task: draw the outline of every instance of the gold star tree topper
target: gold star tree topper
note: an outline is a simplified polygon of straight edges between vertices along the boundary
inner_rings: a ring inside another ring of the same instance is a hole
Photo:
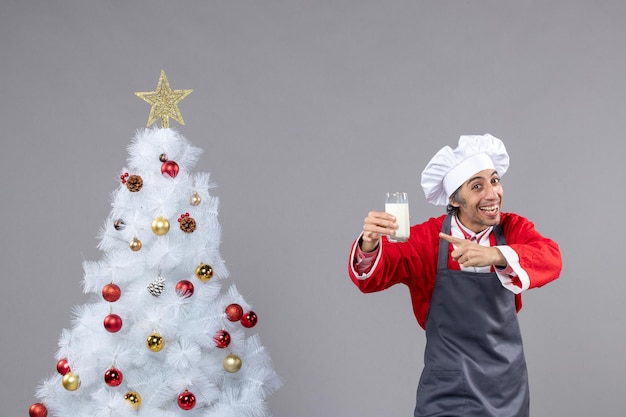
[[[194,91],[192,89],[178,90],[172,90],[165,74],[164,70],[162,70],[159,78],[156,90],[151,92],[135,92],[136,95],[151,105],[151,109],[147,125],[148,127],[161,118],[161,128],[169,128],[169,121],[170,117],[177,121],[183,125],[185,124],[181,113],[177,104]]]

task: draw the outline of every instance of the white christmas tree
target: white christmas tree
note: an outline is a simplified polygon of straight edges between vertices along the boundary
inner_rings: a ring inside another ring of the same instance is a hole
[[[84,262],[84,291],[91,296],[89,302],[76,308],[71,328],[62,331],[56,356],[57,369],[37,390],[38,401],[29,408],[30,417],[85,417],[172,417],[176,416],[259,417],[270,415],[264,399],[282,385],[257,334],[247,335],[258,318],[233,284],[222,292],[222,285],[229,275],[220,253],[221,229],[218,219],[218,199],[209,192],[213,187],[208,173],[191,173],[203,150],[193,146],[180,134],[168,126],[170,117],[184,124],[177,104],[193,90],[172,90],[162,70],[156,91],[136,94],[152,105],[148,127],[137,132],[128,148],[128,167],[121,170],[119,187],[113,192],[111,212],[100,232],[100,248],[104,253],[101,260]],[[149,127],[160,118],[161,128]]]

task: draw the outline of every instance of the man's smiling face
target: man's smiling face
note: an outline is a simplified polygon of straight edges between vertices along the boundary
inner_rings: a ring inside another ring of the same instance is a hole
[[[475,174],[460,186],[456,195],[456,199],[450,199],[450,204],[459,208],[459,212],[458,216],[461,223],[468,228],[476,233],[480,232],[490,226],[494,226],[500,222],[500,210],[502,202],[503,190],[499,176],[495,170],[491,169],[486,169]]]

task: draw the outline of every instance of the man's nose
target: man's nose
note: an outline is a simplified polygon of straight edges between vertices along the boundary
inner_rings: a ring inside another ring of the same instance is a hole
[[[490,199],[496,199],[498,198],[498,194],[496,191],[496,187],[492,186],[491,187],[487,187],[487,193],[486,197]]]

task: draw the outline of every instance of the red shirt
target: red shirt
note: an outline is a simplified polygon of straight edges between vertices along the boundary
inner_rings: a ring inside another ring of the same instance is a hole
[[[384,236],[377,250],[371,254],[364,254],[358,246],[359,238],[353,243],[348,270],[350,277],[360,290],[367,293],[383,290],[399,283],[405,284],[409,288],[415,316],[420,326],[424,328],[429,305],[436,277],[439,236],[445,215],[411,227],[410,239],[405,243],[390,243]],[[516,307],[519,312],[522,305],[521,292],[527,289],[541,286],[559,277],[562,266],[562,262],[558,245],[553,241],[540,235],[529,220],[512,213],[501,213],[501,226],[508,245],[498,247],[509,263],[504,270],[495,269],[504,287],[516,293]],[[449,257],[449,268],[459,270],[459,265]],[[372,267],[367,270],[362,268],[364,261],[367,265],[368,259]],[[490,237],[491,245],[495,244],[492,233]],[[452,251],[451,244],[448,252]]]

